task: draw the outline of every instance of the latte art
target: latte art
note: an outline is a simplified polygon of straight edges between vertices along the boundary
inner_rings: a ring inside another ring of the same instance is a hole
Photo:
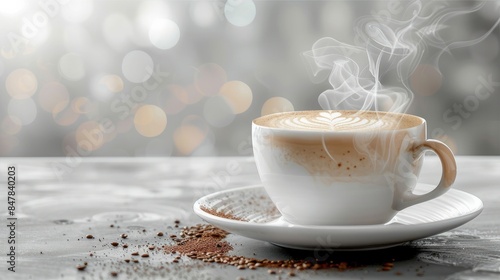
[[[400,115],[381,112],[368,112],[346,111],[303,111],[297,112],[280,113],[262,117],[257,120],[256,124],[275,128],[295,130],[318,130],[341,131],[374,130],[391,130],[415,125],[410,119],[401,119]]]
[[[298,117],[279,119],[273,126],[281,128],[298,129],[327,130],[347,130],[370,129],[382,129],[386,127],[394,127],[394,123],[383,120],[375,119],[368,119],[361,117],[344,117],[339,113],[334,113],[338,115],[337,117],[323,116],[329,113],[324,112],[314,118],[306,117]]]

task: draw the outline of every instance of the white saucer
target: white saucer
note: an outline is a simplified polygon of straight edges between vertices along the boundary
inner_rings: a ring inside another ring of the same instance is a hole
[[[438,234],[460,226],[473,219],[480,214],[483,208],[483,202],[478,198],[465,192],[453,189],[436,199],[412,206],[400,212],[388,224],[374,225],[344,226],[307,226],[290,224],[283,219],[268,196],[262,185],[258,185],[222,191],[208,195],[196,201],[193,207],[196,214],[206,221],[229,232],[243,236],[272,243],[286,248],[314,250],[315,249],[356,250],[377,249],[395,246],[410,241]],[[418,194],[427,192],[435,187],[419,183],[414,193]]]

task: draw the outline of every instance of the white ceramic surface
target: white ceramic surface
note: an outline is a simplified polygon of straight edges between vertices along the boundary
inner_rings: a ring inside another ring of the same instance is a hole
[[[211,194],[197,200],[193,207],[196,214],[206,221],[227,231],[247,237],[272,243],[283,247],[314,250],[318,249],[357,250],[382,248],[394,246],[410,241],[438,234],[452,229],[464,224],[479,215],[484,207],[480,199],[468,193],[458,190],[452,189],[445,194],[435,199],[401,210],[389,223],[376,225],[344,226],[314,226],[294,225],[285,221],[268,196],[262,185],[251,186],[227,190]],[[414,193],[419,194],[432,190],[434,186],[419,183]]]

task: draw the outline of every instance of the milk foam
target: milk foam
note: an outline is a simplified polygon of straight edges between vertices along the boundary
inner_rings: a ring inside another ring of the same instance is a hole
[[[390,115],[385,113],[369,112],[341,111],[305,111],[301,112],[293,112],[282,114],[277,114],[262,118],[262,120],[256,122],[257,124],[276,128],[300,130],[321,130],[344,131],[369,130],[379,130],[396,129],[402,127],[408,127],[407,120],[401,118],[400,115]]]

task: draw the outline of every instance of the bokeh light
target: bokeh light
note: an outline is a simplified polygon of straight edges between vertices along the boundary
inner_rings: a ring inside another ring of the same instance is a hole
[[[141,83],[147,81],[151,76],[153,72],[154,66],[153,60],[150,55],[143,51],[138,50],[134,50],[126,54],[122,62],[122,72],[126,79],[134,83]]]
[[[251,0],[228,0],[225,5],[224,10],[224,14],[227,20],[233,25],[241,27],[249,25],[255,19],[256,13],[256,8],[255,3]]]
[[[174,132],[173,138],[175,146],[178,152],[182,155],[189,155],[193,153],[203,143],[206,138],[208,132],[208,128],[205,122],[201,117],[194,115],[187,115],[183,120],[181,124]]]
[[[207,134],[209,132],[209,128],[207,124],[205,119],[198,115],[188,115],[182,120],[181,125],[186,126],[195,126],[199,128],[204,134]]]
[[[116,93],[123,91],[124,87],[124,83],[121,77],[117,75],[104,75],[104,76],[100,78],[99,83],[105,87],[109,92]]]
[[[61,12],[62,16],[66,21],[74,23],[80,23],[86,21],[92,14],[94,6],[92,0],[72,0],[70,1],[64,1],[67,3],[61,6]]]
[[[91,77],[89,84],[89,95],[95,100],[99,102],[107,102],[113,98],[117,98],[115,93],[121,88],[120,82],[121,78],[117,79],[111,75],[101,74],[96,74]]]
[[[7,91],[10,96],[16,99],[23,99],[31,97],[36,91],[38,86],[38,82],[36,76],[28,69],[21,68],[13,71],[8,75],[5,82],[5,86]]]
[[[5,116],[2,121],[0,126],[3,132],[9,135],[14,135],[18,134],[21,130],[22,126],[22,122],[18,117],[14,116]]]
[[[59,71],[62,76],[66,79],[72,81],[77,81],[81,79],[85,76],[85,64],[82,57],[76,53],[67,53],[60,58],[59,63]]]
[[[176,129],[174,133],[174,142],[177,149],[182,155],[189,155],[203,142],[205,135],[199,128],[193,126],[185,125],[187,126],[182,126]]]
[[[172,14],[170,7],[167,5],[167,1],[157,0],[149,0],[145,1],[142,1],[138,9],[136,21],[140,28],[147,34],[147,32],[151,26],[157,19],[164,18],[171,18]]]
[[[217,16],[215,13],[215,9],[220,8],[214,5],[219,5],[219,2],[203,1],[197,1],[191,3],[190,8],[190,14],[191,18],[195,24],[201,27],[207,27],[213,24],[217,20]]]
[[[71,125],[76,122],[79,118],[80,114],[74,111],[72,107],[73,106],[66,106],[62,103],[59,103],[54,106],[52,113],[52,116],[55,123],[61,126],[67,126]]]
[[[442,76],[438,69],[432,65],[426,64],[419,64],[410,76],[410,84],[413,91],[415,93],[422,96],[429,96],[434,94],[441,88],[442,84]]]
[[[292,103],[287,99],[282,97],[273,97],[269,99],[263,104],[261,111],[262,116],[275,113],[291,111],[294,111],[294,107]]]
[[[239,81],[228,81],[221,87],[220,92],[221,96],[223,96],[227,103],[231,108],[234,114],[240,114],[244,112],[249,108],[252,103],[253,96],[251,90],[249,86],[243,82]]]
[[[58,82],[53,81],[46,84],[41,88],[38,94],[38,103],[43,110],[47,112],[52,113],[57,106],[58,109],[66,107],[70,99],[68,91],[66,87],[62,84]]]
[[[15,52],[13,48],[8,49],[2,48],[1,50],[0,48],[0,53],[3,58],[10,59],[14,58],[16,55],[17,51],[16,50]],[[21,51],[25,51],[24,49]]]
[[[187,105],[196,103],[196,102],[200,101],[203,97],[203,96],[197,89],[194,85],[189,85],[184,87],[179,85],[173,84],[172,84],[167,87],[170,92],[175,95],[178,100]]]
[[[223,97],[219,96],[210,97],[205,103],[203,110],[203,115],[207,122],[211,125],[217,127],[224,127],[230,124],[234,120],[235,116],[232,109]]]
[[[80,114],[85,114],[91,111],[92,104],[91,103],[89,99],[85,97],[78,97],[74,99],[73,99],[71,103],[71,108],[75,113]]]
[[[163,50],[169,49],[175,46],[179,40],[180,36],[180,32],[179,28],[177,24],[171,20],[167,19],[158,19],[154,21],[149,29],[148,35],[151,43],[156,47]]]
[[[88,152],[96,150],[100,148],[104,143],[104,134],[103,129],[99,123],[95,121],[87,121],[79,125],[75,133],[75,138],[77,146],[81,149]]]
[[[9,116],[14,117],[21,121],[22,125],[28,125],[32,123],[35,119],[37,115],[37,107],[35,103],[32,98],[27,98],[25,99],[11,99],[8,104],[7,111]]]
[[[17,0],[0,0],[0,23],[4,27],[3,46],[0,50],[0,76],[4,95],[0,94],[0,137],[7,137],[19,146],[8,155],[19,156],[31,155],[62,156],[65,149],[56,150],[63,136],[69,133],[76,150],[76,128],[84,122],[111,119],[116,127],[113,131],[104,135],[102,146],[94,156],[145,155],[251,155],[251,119],[257,115],[319,107],[317,97],[324,90],[324,83],[315,84],[308,80],[300,53],[309,50],[317,39],[328,34],[340,41],[360,46],[360,38],[353,30],[358,16],[390,16],[394,19],[403,19],[404,15],[396,12],[405,7],[378,1],[362,3],[342,1],[284,4],[279,1],[266,3],[254,0],[188,1],[145,0],[141,1],[53,0],[34,1]],[[497,26],[490,34],[474,45],[454,49],[440,57],[439,65],[433,64],[441,48],[427,48],[413,73],[404,79],[416,97],[409,109],[416,114],[425,114],[429,121],[454,130],[459,123],[443,120],[443,112],[454,109],[454,103],[464,107],[471,115],[453,113],[463,118],[460,129],[456,129],[453,138],[461,148],[452,148],[462,154],[498,154],[500,147],[488,125],[479,125],[486,119],[494,119],[499,89],[495,84],[500,74],[500,31]],[[477,4],[480,10],[455,17],[446,28],[435,33],[454,46],[465,40],[481,38],[499,18],[500,1],[477,1],[450,8],[467,11]],[[147,104],[153,104],[164,118],[151,117],[153,123],[143,124],[136,121],[149,118],[138,109]],[[397,86],[401,80],[390,70],[381,78],[384,85]],[[393,105],[389,99],[377,104],[383,109]],[[476,91],[482,93],[482,99],[473,99]],[[38,141],[34,135],[55,141]],[[240,145],[244,141],[246,153],[241,153]],[[479,140],[473,136],[482,134]]]
[[[137,131],[142,135],[146,137],[155,137],[161,134],[165,130],[167,123],[167,117],[165,113],[162,109],[157,106],[153,105],[144,105],[139,107],[135,113],[134,120],[134,124]]]
[[[169,115],[173,115],[177,114],[183,110],[186,106],[186,104],[179,100],[176,95],[167,93],[163,93],[168,95],[165,101],[164,102],[165,106],[164,107],[165,113]]]
[[[199,67],[197,72],[195,76],[195,85],[198,90],[203,94],[209,96],[218,94],[221,87],[227,80],[227,75],[225,70],[220,66],[214,63],[207,63]]]

